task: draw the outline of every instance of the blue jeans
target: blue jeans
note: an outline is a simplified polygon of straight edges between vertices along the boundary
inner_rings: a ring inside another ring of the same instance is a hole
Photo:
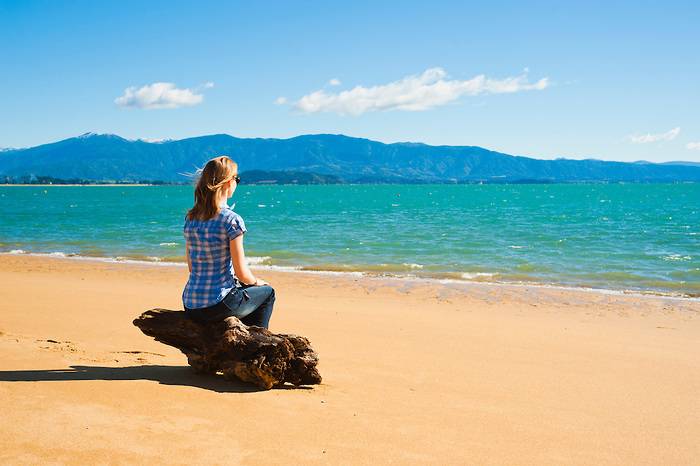
[[[275,293],[273,288],[268,285],[259,286],[237,287],[232,289],[218,304],[205,308],[199,308],[195,309],[185,308],[186,316],[194,321],[205,324],[216,322],[231,316],[237,317],[246,325],[268,328],[275,300]]]

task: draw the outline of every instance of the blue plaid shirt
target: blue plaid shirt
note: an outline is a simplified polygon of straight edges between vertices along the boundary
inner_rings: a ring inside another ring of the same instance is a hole
[[[227,206],[222,206],[218,215],[207,221],[185,219],[184,230],[184,235],[189,248],[189,257],[192,267],[189,278],[182,295],[184,307],[192,309],[203,308],[215,305],[221,301],[236,284],[237,280],[234,275],[230,252],[230,241],[247,231],[243,219]]]

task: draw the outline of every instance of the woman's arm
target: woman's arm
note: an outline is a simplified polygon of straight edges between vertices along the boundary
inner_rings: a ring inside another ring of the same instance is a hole
[[[230,241],[230,249],[233,266],[236,277],[244,284],[249,285],[263,285],[268,283],[261,280],[257,279],[250,270],[246,261],[243,244],[243,234],[237,235],[237,237]]]
[[[186,242],[186,258],[189,272],[193,271],[192,270],[192,266],[189,251],[189,244],[190,243]]]

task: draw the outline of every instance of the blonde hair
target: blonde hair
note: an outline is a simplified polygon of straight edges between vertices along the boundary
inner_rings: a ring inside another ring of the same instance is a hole
[[[189,220],[209,220],[218,214],[219,210],[217,203],[220,191],[224,188],[224,185],[234,178],[237,174],[238,167],[236,163],[227,156],[219,156],[208,161],[202,170],[198,170],[199,176],[196,184],[194,193],[195,203],[193,207],[188,211],[187,216]]]

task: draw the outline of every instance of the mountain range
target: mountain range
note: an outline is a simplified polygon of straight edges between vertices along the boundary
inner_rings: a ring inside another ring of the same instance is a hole
[[[287,139],[239,138],[224,134],[154,142],[126,139],[116,135],[88,133],[53,143],[22,149],[7,149],[0,152],[0,182],[25,182],[40,179],[59,180],[77,180],[81,182],[140,182],[187,183],[197,168],[216,155],[229,155],[238,163],[241,174],[252,171],[261,182],[284,182],[417,183],[524,182],[611,182],[700,181],[700,166],[692,162],[671,162],[663,164],[644,162],[626,163],[592,159],[580,160],[562,159],[544,160],[501,153],[474,146],[433,146],[420,143],[383,143],[366,139],[331,134],[303,135]]]

